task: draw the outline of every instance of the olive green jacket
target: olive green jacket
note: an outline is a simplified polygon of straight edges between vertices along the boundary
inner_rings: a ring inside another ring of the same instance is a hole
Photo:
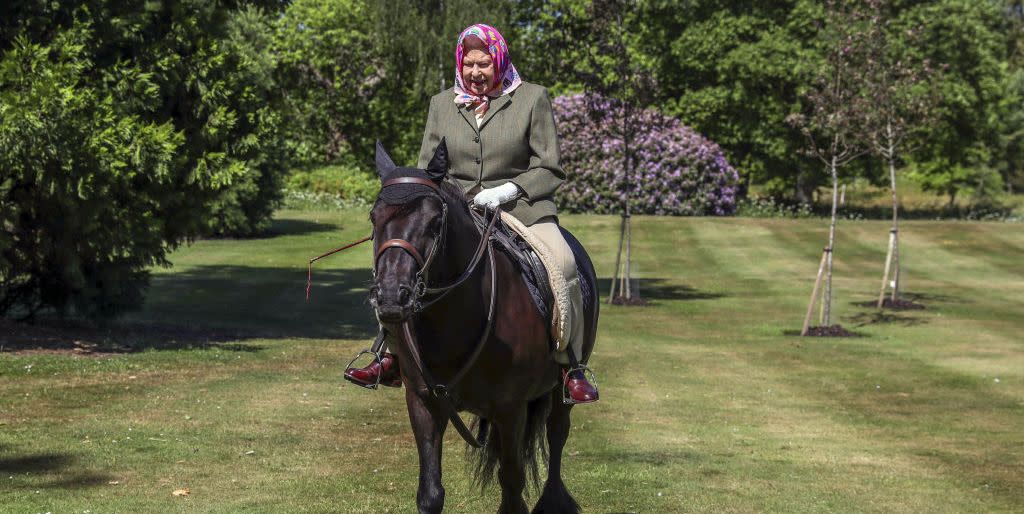
[[[524,82],[511,93],[493,99],[478,129],[473,111],[454,103],[455,94],[452,88],[435,95],[431,100],[417,167],[425,168],[441,138],[445,138],[449,154],[450,174],[466,192],[478,186],[490,188],[512,181],[525,193],[518,199],[501,207],[528,226],[547,216],[556,216],[556,207],[551,197],[566,177],[561,167],[554,119],[547,90],[541,86]]]

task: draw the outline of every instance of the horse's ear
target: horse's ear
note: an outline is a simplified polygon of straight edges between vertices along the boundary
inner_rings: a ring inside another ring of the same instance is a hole
[[[436,182],[441,182],[447,173],[449,164],[448,153],[446,145],[446,141],[443,137],[435,149],[433,156],[429,162],[425,171],[430,178]]]
[[[380,140],[376,140],[375,161],[377,172],[383,181],[385,175],[390,174],[396,167],[394,161],[384,148]]]

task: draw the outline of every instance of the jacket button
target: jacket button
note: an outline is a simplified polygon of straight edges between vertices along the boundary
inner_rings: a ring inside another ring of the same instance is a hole
[[[481,160],[480,158],[476,158],[475,161],[476,164],[480,164]]]
[[[478,137],[474,137],[473,141],[475,142],[473,143],[478,143],[480,142],[480,138]]]

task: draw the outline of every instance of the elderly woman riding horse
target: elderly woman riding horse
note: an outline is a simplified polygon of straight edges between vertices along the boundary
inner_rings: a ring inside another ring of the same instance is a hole
[[[468,27],[460,34],[456,48],[456,70],[454,87],[435,95],[431,100],[417,168],[425,169],[442,139],[446,142],[450,174],[471,198],[474,205],[491,209],[500,206],[521,222],[555,259],[555,268],[548,273],[560,273],[566,285],[569,313],[563,313],[568,322],[561,333],[554,335],[557,350],[551,356],[564,367],[566,388],[571,403],[588,403],[598,400],[598,392],[581,370],[570,371],[569,362],[583,361],[583,303],[575,258],[559,228],[556,207],[551,197],[566,177],[559,163],[559,149],[550,101],[545,88],[523,81],[510,60],[505,41],[497,30],[487,25],[479,24]],[[374,387],[379,383],[393,388],[401,385],[399,362],[394,354],[385,352],[380,359],[363,368],[347,368],[345,379],[365,387]],[[376,354],[385,348],[387,334],[383,327],[372,349]]]

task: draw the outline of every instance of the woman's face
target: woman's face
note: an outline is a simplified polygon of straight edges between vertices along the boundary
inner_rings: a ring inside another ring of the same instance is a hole
[[[478,38],[470,36],[465,39],[463,43],[464,52],[461,66],[463,82],[468,90],[475,95],[483,95],[487,93],[493,88],[495,71],[494,62],[486,51],[483,42]]]

